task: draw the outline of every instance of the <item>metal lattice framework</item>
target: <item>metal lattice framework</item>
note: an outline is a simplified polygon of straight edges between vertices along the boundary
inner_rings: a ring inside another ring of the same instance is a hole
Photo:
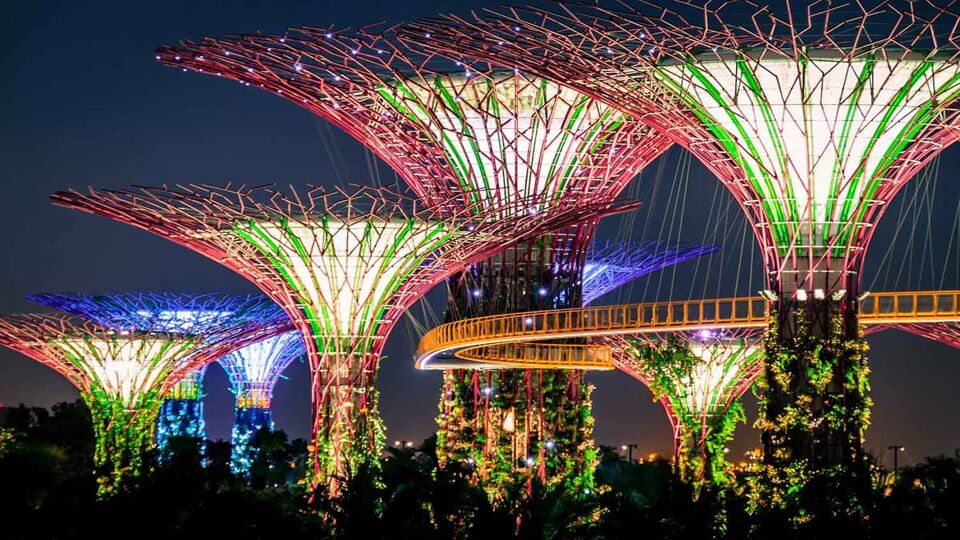
[[[288,332],[247,346],[219,359],[219,363],[226,372],[236,399],[235,419],[231,436],[232,449],[231,454],[231,470],[236,474],[247,475],[252,461],[250,443],[253,435],[263,427],[273,430],[274,426],[270,409],[274,389],[283,372],[295,358],[303,355],[305,351],[302,340],[297,332]]]
[[[870,481],[862,440],[869,416],[866,345],[856,331],[861,267],[875,225],[896,193],[945,147],[960,138],[960,66],[957,42],[960,16],[932,3],[881,1],[872,6],[815,1],[800,10],[788,3],[667,1],[607,7],[599,3],[502,10],[471,21],[450,17],[411,25],[403,38],[464,60],[512,66],[550,79],[567,81],[576,89],[630,112],[694,154],[731,192],[744,211],[759,243],[776,306],[771,312],[766,378],[761,403],[765,461],[763,503],[785,509],[812,477],[831,476],[854,488],[823,507],[827,516],[838,510],[863,513],[861,495]],[[831,365],[830,377],[809,378]],[[775,366],[770,359],[787,357],[790,361]]]
[[[613,199],[641,168],[664,151],[669,143],[643,124],[590,97],[554,82],[509,71],[479,74],[455,65],[452,61],[406,47],[396,39],[392,28],[376,31],[362,30],[353,35],[338,30],[303,27],[289,30],[282,36],[250,35],[183,43],[178,47],[161,47],[157,57],[168,66],[220,76],[273,92],[336,124],[386,161],[424,201],[442,203],[457,201],[473,206],[498,208],[502,212],[530,210],[516,207],[517,197],[547,210],[557,198]]]
[[[635,115],[693,153],[727,186],[746,212],[758,238],[773,287],[791,294],[796,288],[856,291],[863,256],[876,222],[901,186],[946,146],[960,137],[955,101],[960,92],[956,14],[945,8],[913,2],[882,1],[870,7],[814,1],[804,10],[749,1],[697,3],[679,0],[629,5],[559,4],[550,8],[503,9],[472,20],[451,17],[411,24],[403,38],[452,56],[521,69],[569,85]]]
[[[369,28],[349,33],[331,28],[295,28],[280,36],[239,36],[226,39],[207,39],[159,49],[158,58],[166,65],[220,76],[275,93],[335,123],[386,161],[424,201],[457,201],[510,215],[531,210],[517,205],[516,200],[532,200],[534,211],[548,213],[560,201],[613,201],[632,177],[669,145],[667,139],[622,112],[561,84],[511,70],[476,73],[447,58],[410,48],[396,39],[394,28]],[[572,228],[523,244],[477,266],[451,282],[451,318],[543,307],[578,305],[580,272],[597,220],[585,220]]]
[[[723,453],[737,421],[744,418],[738,401],[763,369],[762,329],[714,330],[704,329],[696,332],[663,334],[641,334],[634,337],[617,336],[604,339],[615,349],[618,367],[648,386],[667,411],[674,436],[674,451],[675,463],[680,474],[698,486],[704,482],[721,483],[728,479]]]
[[[0,316],[0,344],[30,357],[63,375],[78,388],[92,415],[96,441],[94,461],[98,475],[99,492],[103,496],[112,494],[140,476],[145,469],[144,454],[154,446],[153,435],[162,395],[187,373],[248,342],[269,335],[271,328],[242,325],[205,334],[197,333],[189,334],[110,329],[83,318],[61,315],[29,315]]]
[[[335,491],[340,480],[364,462],[376,460],[382,446],[382,428],[376,408],[375,376],[384,340],[405,310],[432,287],[456,271],[543,230],[594,216],[599,207],[588,205],[560,205],[548,216],[526,214],[510,219],[479,207],[427,207],[414,199],[392,190],[362,187],[354,191],[314,189],[284,192],[271,188],[182,186],[123,190],[92,190],[88,193],[62,192],[52,196],[56,204],[105,216],[152,232],[201,253],[248,278],[282,307],[304,339],[313,381],[314,428],[313,467],[315,485],[322,481]]]
[[[267,298],[259,295],[241,295],[132,292],[95,295],[73,293],[55,293],[28,295],[30,299],[66,312],[83,316],[103,326],[117,330],[133,330],[145,332],[165,332],[187,334],[206,334],[239,325],[252,325],[289,326],[286,316],[281,309]],[[167,444],[171,437],[185,436],[206,439],[202,401],[202,383],[207,364],[187,373],[165,393],[158,420],[156,436],[161,457],[166,458]]]
[[[688,243],[653,241],[596,241],[591,244],[583,270],[582,281],[582,305],[588,305],[598,298],[640,277],[670,266],[720,250],[719,246]]]

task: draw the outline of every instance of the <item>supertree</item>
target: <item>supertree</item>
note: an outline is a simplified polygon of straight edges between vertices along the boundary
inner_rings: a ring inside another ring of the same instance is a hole
[[[740,398],[763,370],[762,329],[704,330],[663,334],[639,334],[635,336],[611,336],[595,339],[614,348],[615,366],[648,386],[655,399],[662,403],[669,417],[674,438],[674,466],[678,474],[699,489],[705,485],[717,486],[729,483],[732,478],[729,465],[725,458],[726,446],[733,436],[737,423],[746,420]]]
[[[297,332],[288,332],[247,346],[219,359],[219,363],[226,372],[235,396],[235,418],[231,436],[232,447],[231,458],[231,470],[238,475],[248,476],[253,457],[250,444],[253,437],[260,428],[273,430],[274,426],[270,409],[274,388],[282,374],[292,361],[305,353],[302,339]]]
[[[639,170],[668,146],[666,138],[620,112],[566,86],[514,70],[480,73],[456,65],[453,60],[406,47],[398,41],[392,28],[360,31],[351,36],[331,28],[296,28],[281,36],[246,36],[190,42],[158,50],[158,59],[172,67],[212,74],[271,91],[335,123],[380,156],[426,201],[437,200],[492,206],[507,214],[516,212],[515,200],[534,197],[545,214],[558,201],[612,201]],[[515,478],[525,482],[534,471],[543,479],[578,477],[589,483],[592,451],[588,388],[582,381],[582,371],[477,371],[450,370],[444,376],[438,451],[441,462],[473,462],[475,474],[487,479],[492,491]],[[525,241],[451,279],[448,320],[500,312],[580,305],[581,268],[597,219],[590,219],[558,232]]]
[[[651,241],[594,241],[589,249],[582,273],[582,303],[585,307],[598,298],[638,278],[675,264],[717,251],[719,246],[690,243]]]
[[[473,60],[514,67],[551,79],[568,81],[573,88],[630,112],[694,154],[729,189],[744,210],[758,240],[769,280],[770,324],[765,341],[767,370],[763,382],[762,419],[768,493],[762,497],[770,505],[799,511],[795,524],[809,521],[814,514],[860,519],[869,479],[862,443],[870,408],[864,343],[857,324],[861,267],[875,225],[899,189],[960,134],[956,104],[960,83],[957,55],[957,15],[932,3],[881,1],[870,6],[816,1],[796,10],[789,3],[668,1],[610,8],[597,4],[504,10],[469,20],[452,17],[412,25],[404,35],[435,50],[456,51],[468,66]],[[834,486],[817,511],[802,508],[803,486]]]
[[[66,312],[83,316],[103,326],[116,330],[129,330],[208,335],[220,329],[247,324],[266,324],[280,326],[286,325],[286,317],[282,310],[267,298],[259,295],[152,293],[135,292],[92,295],[73,293],[54,293],[30,295],[30,299]],[[156,438],[161,460],[169,457],[168,442],[173,437],[191,437],[200,439],[203,446],[206,439],[202,397],[202,381],[208,364],[203,364],[192,370],[185,372],[177,382],[166,389],[158,418]]]
[[[80,316],[26,314],[0,317],[0,344],[19,352],[57,371],[78,388],[91,413],[96,441],[94,459],[99,495],[105,498],[127,488],[148,470],[148,453],[154,448],[154,432],[162,395],[186,373],[251,340],[256,340],[277,330],[268,326],[248,324],[219,329],[209,334],[197,333],[150,332],[104,327]]]
[[[546,217],[525,211],[512,218],[479,206],[427,206],[401,193],[382,188],[362,187],[350,192],[317,188],[281,192],[267,185],[255,188],[237,187],[183,186],[55,193],[52,198],[56,204],[105,216],[149,231],[208,256],[249,279],[283,308],[305,342],[313,389],[313,439],[310,450],[312,468],[308,480],[310,490],[323,484],[334,493],[343,479],[365,465],[375,465],[382,448],[383,431],[377,408],[376,373],[385,339],[404,311],[427,291],[453,273],[547,227],[561,227],[579,219],[593,219],[598,207],[590,205],[569,206]]]

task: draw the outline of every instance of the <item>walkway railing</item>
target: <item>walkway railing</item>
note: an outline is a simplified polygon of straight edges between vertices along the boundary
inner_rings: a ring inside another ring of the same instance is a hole
[[[625,305],[537,311],[465,319],[436,327],[423,336],[417,350],[416,366],[421,369],[435,369],[430,363],[435,357],[452,355],[469,365],[472,361],[487,368],[496,366],[539,369],[612,369],[612,355],[603,352],[603,347],[581,343],[537,344],[530,342],[582,338],[594,336],[732,328],[754,328],[767,326],[769,302],[758,296],[721,299],[659,302]],[[861,323],[869,325],[892,325],[909,323],[960,322],[960,291],[872,292],[861,301],[859,316]]]

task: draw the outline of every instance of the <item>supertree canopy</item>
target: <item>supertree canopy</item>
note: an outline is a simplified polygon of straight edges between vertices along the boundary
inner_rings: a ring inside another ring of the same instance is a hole
[[[676,243],[656,241],[594,241],[589,248],[582,275],[582,303],[585,307],[598,298],[638,278],[669,266],[719,250],[719,246],[706,245],[691,243]]]
[[[350,192],[317,188],[286,193],[268,187],[250,188],[183,186],[112,191],[60,192],[52,197],[57,204],[105,216],[148,230],[210,257],[251,280],[285,310],[304,340],[312,377],[314,414],[311,486],[323,484],[335,491],[343,478],[363,466],[375,464],[382,447],[383,428],[377,411],[376,373],[384,341],[404,311],[434,285],[493,252],[540,232],[542,227],[561,227],[579,219],[591,219],[597,207],[584,205],[550,213],[550,218],[527,212],[511,219],[476,206],[426,206],[396,191],[366,187]]]
[[[274,388],[283,372],[293,360],[304,353],[303,341],[297,332],[288,332],[247,346],[219,359],[219,363],[226,372],[236,399],[235,418],[231,438],[232,445],[231,462],[231,470],[236,474],[247,475],[253,458],[250,443],[255,433],[262,428],[274,429],[270,407]]]
[[[158,58],[167,65],[225,77],[253,87],[261,87],[302,106],[340,126],[385,160],[424,201],[455,201],[510,214],[522,211],[514,201],[534,199],[536,211],[548,215],[559,201],[611,202],[634,175],[668,146],[667,139],[615,109],[567,86],[510,69],[480,73],[464,68],[448,56],[429,55],[400,43],[392,30],[359,32],[352,36],[332,29],[296,28],[281,36],[244,36],[228,39],[207,39],[158,50]],[[532,470],[542,477],[570,477],[567,464],[574,464],[573,475],[589,476],[590,416],[580,410],[590,405],[580,372],[487,372],[448,371],[441,400],[439,455],[441,462],[474,462],[477,475],[503,483],[513,478],[528,479]],[[580,305],[580,272],[597,219],[590,219],[558,232],[519,243],[450,280],[450,319],[486,314]],[[498,399],[478,391],[479,387],[496,387]],[[544,444],[550,441],[552,460],[544,460]],[[500,417],[518,419],[509,431]],[[547,411],[538,404],[544,401],[560,404]],[[570,417],[562,418],[553,411],[564,411]]]
[[[71,313],[83,316],[103,326],[117,330],[134,330],[146,332],[163,332],[207,335],[221,329],[247,324],[281,326],[288,324],[284,312],[268,298],[257,295],[190,294],[164,293],[120,293],[97,295],[87,295],[75,293],[30,294],[32,300]],[[202,442],[206,439],[202,400],[202,383],[207,365],[205,364],[183,374],[181,379],[166,390],[158,419],[156,437],[161,459],[168,458],[168,442],[171,437],[198,437]]]
[[[657,400],[661,401],[669,416],[674,436],[674,461],[677,472],[697,488],[705,484],[719,485],[733,480],[725,457],[726,447],[738,422],[746,421],[740,398],[763,370],[762,329],[726,330],[704,330],[666,334],[641,334],[634,337],[610,336],[597,340],[614,347],[617,367],[647,385]]]
[[[471,21],[450,18],[413,25],[406,34],[434,50],[457,50],[465,57],[568,81],[574,88],[631,112],[697,156],[727,186],[746,213],[760,245],[769,280],[772,318],[765,343],[767,364],[761,417],[771,504],[796,507],[797,486],[838,479],[851,489],[832,490],[846,501],[824,509],[824,515],[836,515],[835,508],[850,509],[850,516],[861,514],[868,476],[861,440],[870,416],[865,346],[857,326],[859,282],[864,255],[875,226],[891,199],[925,164],[959,136],[956,100],[960,87],[956,14],[930,3],[882,1],[870,6],[816,1],[796,10],[782,3],[670,1],[609,8],[599,4],[506,10]],[[810,520],[810,508],[797,522]]]
[[[149,332],[108,328],[83,318],[60,315],[37,315],[0,316],[0,344],[26,355],[60,373],[78,388],[91,413],[96,441],[94,459],[100,496],[109,496],[125,488],[143,474],[146,467],[145,456],[154,446],[153,435],[162,395],[186,373],[229,351],[239,343],[262,338],[262,333],[273,330],[264,327],[236,326],[209,334],[193,333]]]

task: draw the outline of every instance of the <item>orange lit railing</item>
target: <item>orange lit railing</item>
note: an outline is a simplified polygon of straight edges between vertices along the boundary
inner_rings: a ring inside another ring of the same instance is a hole
[[[862,324],[906,324],[948,322],[960,321],[960,291],[922,291],[890,292],[871,293],[860,302],[859,319]]]
[[[612,369],[612,354],[601,346],[577,344],[538,344],[529,342],[608,335],[682,331],[708,329],[764,327],[767,323],[769,302],[758,296],[722,299],[678,301],[537,311],[466,319],[438,326],[423,336],[416,352],[416,366],[421,369],[432,369],[431,360],[442,355],[451,355],[466,363],[461,367],[469,367],[471,362],[489,368],[503,367],[541,369]],[[910,323],[951,322],[960,321],[960,291],[872,292],[860,301],[859,321],[867,325],[892,325]]]

